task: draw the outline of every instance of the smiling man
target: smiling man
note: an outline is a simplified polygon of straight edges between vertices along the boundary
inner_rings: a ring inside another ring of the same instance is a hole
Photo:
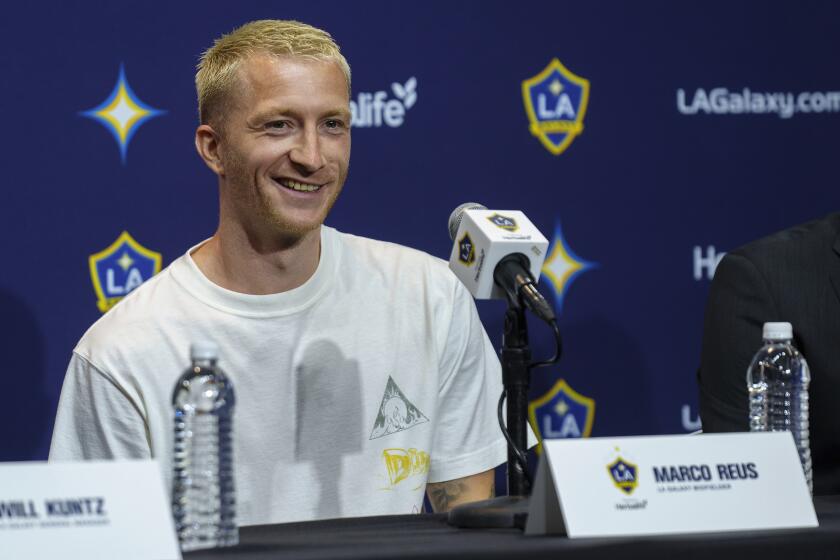
[[[188,363],[188,347],[193,341],[212,340],[220,347],[220,363],[234,383],[237,397],[233,435],[239,523],[243,525],[332,517],[420,512],[425,490],[436,510],[493,496],[493,468],[505,460],[506,448],[495,421],[495,402],[501,392],[500,367],[469,295],[443,262],[413,249],[341,233],[322,224],[347,179],[350,151],[350,68],[327,32],[292,21],[256,21],[220,38],[202,57],[196,78],[200,119],[195,138],[198,153],[219,179],[220,221],[216,232],[135,291],[93,325],[75,348],[63,386],[50,454],[51,459],[157,458],[170,483],[173,440],[171,397],[174,383]]]

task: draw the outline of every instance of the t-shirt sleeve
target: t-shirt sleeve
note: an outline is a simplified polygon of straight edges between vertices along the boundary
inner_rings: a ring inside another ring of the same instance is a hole
[[[763,322],[774,320],[776,308],[764,278],[751,260],[741,254],[728,254],[717,267],[711,287],[705,315],[701,363],[698,372],[700,415],[704,432],[719,432],[748,431],[748,398],[746,386],[746,372],[753,356],[761,345]]]
[[[438,418],[438,424],[431,455],[429,482],[439,482],[461,478],[489,470],[506,461],[506,443],[499,429],[496,414],[496,406],[502,391],[500,363],[480,321],[473,299],[459,282],[455,289],[452,315],[441,355]]]
[[[69,364],[62,389],[49,454],[49,460],[144,459],[151,457],[147,425],[136,401],[118,379],[104,372],[75,352]]]

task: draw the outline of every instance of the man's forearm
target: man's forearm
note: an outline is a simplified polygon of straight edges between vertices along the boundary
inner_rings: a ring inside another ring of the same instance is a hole
[[[493,469],[481,473],[449,481],[427,484],[427,492],[434,511],[438,513],[449,511],[454,507],[466,503],[489,499],[495,497],[495,473]]]

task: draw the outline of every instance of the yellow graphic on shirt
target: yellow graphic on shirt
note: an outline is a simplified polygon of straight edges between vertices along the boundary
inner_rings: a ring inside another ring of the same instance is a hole
[[[430,469],[430,457],[428,453],[411,448],[406,450],[393,448],[383,450],[383,457],[387,471],[391,487],[395,486],[403,481],[416,476],[426,475]]]

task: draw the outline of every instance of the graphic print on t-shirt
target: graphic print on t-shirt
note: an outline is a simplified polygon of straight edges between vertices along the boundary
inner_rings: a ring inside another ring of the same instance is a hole
[[[402,482],[410,479],[415,481],[413,490],[416,490],[425,484],[427,475],[430,469],[430,455],[426,452],[412,448],[408,449],[401,449],[393,448],[384,450],[382,455],[384,460],[388,478],[388,488],[393,488]]]
[[[419,424],[429,422],[428,418],[414,405],[408,400],[390,376],[389,376],[385,391],[376,420],[369,439],[372,440],[409,429]]]

